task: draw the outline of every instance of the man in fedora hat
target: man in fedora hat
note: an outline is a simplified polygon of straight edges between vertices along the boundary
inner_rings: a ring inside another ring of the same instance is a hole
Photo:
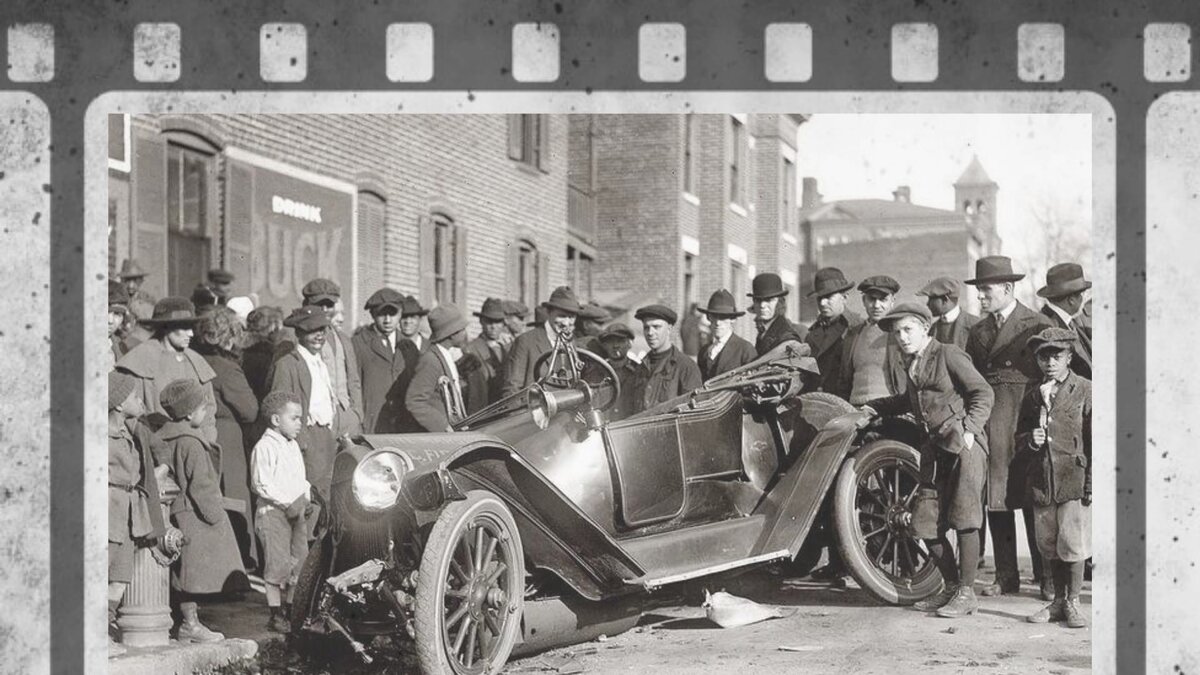
[[[1042,583],[1042,567],[1033,533],[1032,515],[1027,506],[1024,466],[1017,460],[1014,439],[1021,401],[1027,386],[1040,378],[1040,372],[1028,344],[1028,339],[1050,325],[1049,319],[1019,302],[1014,295],[1014,283],[1025,276],[1013,272],[1011,259],[1003,256],[987,256],[976,261],[976,277],[965,282],[976,287],[983,317],[970,331],[966,350],[976,368],[993,388],[996,401],[985,429],[989,444],[989,465],[986,504],[995,560],[996,582],[982,590],[983,595],[1014,594],[1021,589],[1017,561],[1015,511],[1023,510],[1035,578]]]
[[[848,291],[854,288],[854,282],[847,280],[839,268],[827,267],[817,270],[814,279],[814,288],[808,295],[817,297],[819,313],[818,319],[810,326],[806,339],[820,370],[819,389],[827,391],[835,387],[841,368],[841,345],[848,331],[863,322],[862,317],[847,309]]]
[[[849,329],[842,343],[838,383],[833,392],[846,399],[853,405],[860,405],[870,400],[904,393],[906,382],[902,359],[894,337],[883,330],[878,323],[893,307],[895,295],[901,287],[896,280],[886,275],[877,275],[866,278],[858,285],[866,315],[866,321]]]
[[[348,337],[334,326],[341,299],[340,288],[334,281],[319,277],[308,282],[302,289],[303,306],[319,306],[330,320],[321,354],[326,363],[332,378],[339,410],[338,423],[334,436],[359,433],[362,428],[362,393],[360,375],[355,353]]]
[[[604,357],[616,372],[621,388],[621,396],[609,411],[609,420],[619,420],[628,416],[632,407],[632,382],[639,364],[628,357],[628,353],[635,337],[634,333],[625,323],[613,322],[607,326],[599,336],[601,348],[600,355]]]
[[[920,448],[920,484],[912,506],[912,531],[925,541],[931,557],[946,583],[943,592],[915,604],[920,611],[934,611],[943,618],[956,618],[975,613],[979,605],[973,589],[980,553],[980,530],[984,521],[983,494],[987,462],[984,426],[993,405],[993,391],[960,348],[934,340],[930,334],[931,312],[919,303],[899,303],[877,322],[880,327],[892,335],[905,363],[905,393],[872,400],[863,407],[869,415],[914,413],[923,430]],[[958,560],[946,535],[949,529],[956,530]]]
[[[372,323],[358,328],[351,340],[362,389],[364,433],[400,433],[414,430],[404,405],[405,393],[419,357],[417,349],[410,341],[402,339],[398,330],[404,295],[393,289],[385,287],[371,294],[364,307],[370,314]]]
[[[784,342],[791,341],[804,342],[804,336],[802,328],[795,325],[786,318],[786,297],[789,291],[784,287],[780,275],[773,273],[761,273],[752,280],[752,292],[747,294],[753,301],[751,309],[756,317],[755,322],[757,333],[755,348],[759,357]]]
[[[429,349],[421,356],[405,399],[407,408],[422,430],[433,432],[452,431],[451,411],[447,409],[442,383],[447,382],[450,387],[451,400],[462,400],[461,379],[456,363],[458,354],[467,343],[467,321],[459,309],[451,304],[442,304],[430,311],[428,316],[431,332]]]
[[[404,303],[402,307],[399,331],[402,337],[412,343],[420,354],[426,352],[430,344],[420,331],[422,318],[429,314],[429,310],[422,307],[418,299],[410,295],[405,297]]]
[[[466,378],[467,390],[464,397],[468,413],[473,413],[500,399],[503,382],[502,375],[503,366],[513,339],[505,327],[505,316],[502,299],[497,298],[486,298],[479,312],[474,312],[474,316],[478,318],[482,333],[465,345],[464,352],[474,356],[481,364]]]
[[[129,298],[128,307],[138,322],[150,318],[157,300],[152,294],[143,289],[143,285],[147,274],[133,257],[124,260],[118,277],[124,287]],[[149,333],[135,324],[135,335],[139,340],[146,339]]]
[[[555,288],[548,300],[541,304],[546,313],[546,320],[516,338],[507,357],[504,368],[504,380],[501,392],[503,397],[516,393],[537,380],[539,374],[534,372],[534,366],[540,356],[551,351],[559,334],[570,340],[573,336],[576,320],[583,309],[570,287],[562,286]],[[556,364],[547,364],[550,369]]]
[[[961,349],[965,349],[970,330],[979,320],[979,317],[962,310],[959,304],[960,285],[958,281],[949,277],[936,277],[918,291],[916,295],[927,297],[927,305],[934,319],[930,331],[934,338],[944,344],[954,344]]]
[[[753,345],[733,332],[737,319],[745,314],[736,307],[733,295],[724,289],[720,289],[712,294],[706,307],[699,310],[708,317],[711,327],[711,343],[702,349],[699,355],[698,362],[702,377],[705,381],[757,359],[757,353]]]
[[[1084,296],[1086,291],[1091,288],[1091,282],[1085,279],[1081,265],[1074,263],[1062,263],[1051,266],[1046,275],[1046,285],[1037,291],[1037,295],[1047,301],[1041,310],[1055,326],[1070,330],[1076,334],[1078,339],[1074,345],[1076,357],[1071,360],[1071,369],[1084,378],[1091,378],[1091,350],[1090,317],[1086,330],[1083,325],[1081,315],[1084,304]]]
[[[502,305],[505,316],[504,324],[511,337],[514,338],[525,332],[527,328],[526,322],[526,318],[529,314],[529,308],[521,302],[514,300],[503,300]]]
[[[650,350],[635,371],[631,384],[631,414],[635,414],[700,387],[703,383],[699,368],[694,361],[675,348],[672,339],[672,329],[678,318],[673,310],[661,304],[653,304],[638,309],[634,317],[643,323],[643,336]]]

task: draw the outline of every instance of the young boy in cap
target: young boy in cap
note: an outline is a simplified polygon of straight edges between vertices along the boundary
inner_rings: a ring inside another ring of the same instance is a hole
[[[198,596],[247,588],[242,558],[223,504],[218,472],[220,449],[207,441],[201,434],[200,429],[207,415],[202,388],[193,380],[180,379],[169,383],[161,392],[161,406],[170,420],[158,432],[165,445],[162,459],[168,463],[181,492],[171,506],[172,516],[188,542],[183,548],[173,580],[173,588],[179,593],[181,620],[176,638],[181,642],[210,642],[224,639],[223,635],[203,625],[198,616]]]
[[[612,322],[599,336],[601,348],[600,355],[604,357],[616,372],[621,388],[621,395],[609,412],[609,421],[621,420],[630,414],[632,383],[638,364],[629,358],[628,354],[635,336],[632,330],[622,322]]]
[[[724,289],[720,289],[712,294],[706,307],[698,310],[708,316],[711,327],[711,342],[700,350],[698,357],[698,364],[702,377],[705,381],[753,361],[758,355],[753,345],[733,332],[738,318],[745,314],[736,307],[731,293]]]
[[[654,304],[640,308],[634,318],[643,322],[643,336],[650,350],[637,368],[631,383],[631,414],[635,414],[700,387],[703,383],[699,368],[693,360],[674,347],[672,340],[672,328],[678,319],[676,313],[665,305]]]
[[[358,329],[351,340],[361,381],[364,418],[363,427],[365,433],[400,433],[414,430],[404,405],[404,397],[419,356],[419,351],[411,341],[403,339],[398,330],[405,296],[393,289],[383,288],[372,294],[364,306],[373,322]]]
[[[984,519],[983,494],[987,463],[983,429],[993,404],[993,391],[960,348],[938,342],[928,334],[932,316],[927,308],[917,303],[901,303],[879,320],[880,328],[890,333],[907,361],[905,393],[869,401],[862,409],[870,415],[913,413],[925,431],[920,451],[921,488],[914,502],[911,527],[916,535],[925,539],[930,556],[946,581],[944,591],[913,606],[920,611],[935,611],[939,617],[952,618],[973,614],[979,606],[973,589],[980,550],[979,530]],[[946,536],[948,529],[957,531],[958,562]]]
[[[1091,382],[1071,370],[1070,365],[1078,343],[1075,331],[1051,326],[1028,340],[1043,376],[1041,383],[1028,389],[1022,401],[1016,436],[1018,451],[1027,455],[1027,482],[1031,496],[1036,541],[1053,582],[1054,594],[1052,603],[1027,618],[1032,623],[1064,621],[1069,628],[1081,628],[1089,625],[1079,602],[1086,560],[1091,554]]]
[[[302,426],[302,409],[299,401],[289,392],[279,391],[269,394],[263,402],[262,416],[269,426],[254,447],[251,459],[251,483],[257,497],[256,528],[265,553],[264,579],[269,610],[268,630],[284,633],[288,630],[287,616],[291,603],[291,594],[300,566],[307,555],[307,518],[311,515],[310,484],[306,478],[303,456],[296,440]],[[281,612],[281,605],[286,593],[287,601]]]

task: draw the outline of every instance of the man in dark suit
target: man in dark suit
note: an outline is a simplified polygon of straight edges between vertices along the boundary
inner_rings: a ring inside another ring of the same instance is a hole
[[[711,343],[700,350],[698,362],[703,380],[707,380],[751,362],[758,356],[753,345],[734,333],[734,327],[738,318],[746,314],[736,307],[733,296],[726,289],[719,289],[710,296],[707,306],[698,310],[708,316],[711,327]]]
[[[525,332],[527,328],[526,323],[526,318],[529,313],[529,308],[519,301],[511,300],[503,300],[502,304],[505,316],[505,325],[511,337],[515,338]]]
[[[650,350],[636,369],[632,383],[632,415],[700,387],[703,383],[698,366],[691,358],[684,354],[673,345],[671,332],[677,320],[676,312],[665,306],[654,304],[638,309],[634,318],[643,322],[643,336]]]
[[[418,354],[427,352],[430,342],[419,332],[422,319],[430,312],[421,306],[419,300],[414,296],[406,296],[402,308],[399,329],[401,337],[409,341],[416,347]]]
[[[364,412],[363,427],[365,433],[399,433],[413,431],[413,424],[404,406],[405,394],[419,355],[415,345],[401,338],[398,328],[404,295],[391,288],[377,290],[367,301],[365,307],[372,317],[372,323],[358,329],[351,340],[355,355],[362,387]]]
[[[405,403],[410,413],[423,430],[431,432],[443,432],[452,431],[451,424],[463,410],[454,411],[446,407],[446,391],[454,406],[460,407],[462,400],[460,375],[456,366],[456,350],[461,350],[467,343],[467,322],[461,311],[451,304],[442,304],[430,311],[428,316],[431,332],[429,349],[421,356],[406,395]]]
[[[840,370],[836,387],[829,390],[857,406],[869,400],[903,393],[906,383],[903,360],[894,338],[877,324],[893,308],[895,295],[901,287],[896,280],[886,275],[878,275],[865,278],[858,286],[867,315],[866,321],[849,329],[841,345]]]
[[[303,305],[317,306],[324,310],[330,321],[321,354],[329,369],[333,382],[337,405],[339,409],[338,421],[339,425],[335,430],[335,438],[347,434],[358,434],[362,428],[362,411],[361,384],[355,353],[349,338],[334,326],[334,319],[340,299],[340,287],[330,279],[318,278],[307,283],[302,289]]]
[[[789,321],[786,316],[786,298],[788,291],[783,285],[779,274],[765,273],[756,276],[752,282],[752,292],[747,294],[753,301],[752,310],[756,317],[755,322],[757,333],[755,348],[758,356],[765,354],[778,345],[789,340],[804,342],[804,336],[794,323]]]
[[[1029,384],[1040,379],[1041,374],[1027,340],[1051,324],[1046,317],[1020,303],[1014,296],[1014,283],[1025,276],[1013,272],[1011,260],[1003,256],[987,256],[976,262],[976,278],[964,282],[976,287],[983,317],[970,331],[966,350],[976,368],[993,388],[995,403],[986,428],[990,451],[986,505],[988,509],[988,528],[991,532],[996,566],[996,582],[982,590],[983,595],[1016,594],[1020,588],[1017,560],[1015,511],[1022,509],[1035,576],[1048,596],[1050,589],[1042,575],[1042,566],[1033,535],[1032,513],[1026,506],[1024,467],[1014,460],[1016,454],[1014,440],[1021,401]]]
[[[533,371],[539,357],[552,350],[557,336],[564,335],[569,341],[573,335],[576,319],[582,309],[573,291],[568,286],[560,286],[552,292],[550,299],[542,304],[546,312],[546,320],[516,338],[505,362],[502,396],[506,397],[523,389],[538,379],[538,374]],[[554,363],[546,366],[553,367]]]
[[[501,375],[504,362],[513,339],[506,329],[504,323],[505,317],[502,301],[498,298],[487,298],[479,311],[473,314],[480,320],[481,333],[466,345],[464,352],[474,356],[481,365],[465,378],[467,385],[464,396],[468,414],[473,413],[500,399],[503,381]]]
[[[970,330],[979,320],[979,317],[962,310],[959,305],[960,286],[958,281],[949,277],[938,277],[926,284],[916,295],[928,297],[927,304],[934,319],[929,333],[942,344],[954,344],[961,349],[965,349]]]
[[[839,268],[828,267],[817,270],[814,280],[814,288],[808,295],[818,297],[819,318],[810,326],[806,339],[818,364],[820,375],[819,389],[825,392],[835,388],[841,370],[841,345],[848,331],[863,322],[863,318],[846,309],[847,292],[854,288],[854,283],[847,280]]]
[[[1047,301],[1040,311],[1049,318],[1053,326],[1070,330],[1076,334],[1078,341],[1075,348],[1075,356],[1071,362],[1071,370],[1085,378],[1091,379],[1091,343],[1090,316],[1086,327],[1082,324],[1080,315],[1084,305],[1084,294],[1091,286],[1091,282],[1085,279],[1081,266],[1074,263],[1060,263],[1047,270],[1045,286],[1037,291],[1038,295]]]

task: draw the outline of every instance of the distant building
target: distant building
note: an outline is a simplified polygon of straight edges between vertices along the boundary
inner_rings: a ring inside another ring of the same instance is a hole
[[[938,276],[950,276],[961,281],[972,277],[976,260],[984,256],[1000,253],[1001,241],[997,233],[996,210],[997,184],[991,180],[976,156],[955,183],[955,208],[951,210],[914,204],[909,186],[899,186],[891,199],[857,199],[826,202],[820,197],[816,178],[804,178],[800,222],[800,239],[803,251],[800,279],[802,298],[800,313],[802,320],[811,320],[817,317],[816,299],[805,296],[812,288],[813,273],[820,267],[840,267],[848,278],[855,281],[874,274],[886,274],[895,278],[901,285],[899,300],[918,300],[914,293],[929,280]],[[960,298],[960,306],[977,313],[978,302],[973,293],[965,291]]]

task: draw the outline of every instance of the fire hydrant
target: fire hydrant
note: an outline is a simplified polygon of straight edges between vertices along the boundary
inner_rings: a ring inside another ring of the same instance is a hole
[[[137,549],[135,555],[132,578],[118,613],[117,624],[121,632],[121,644],[133,647],[168,646],[170,630],[173,624],[170,606],[170,566],[178,557],[185,541],[182,532],[169,524],[170,506],[180,493],[178,485],[167,475],[158,477],[163,522],[167,524],[165,533],[156,545]]]

